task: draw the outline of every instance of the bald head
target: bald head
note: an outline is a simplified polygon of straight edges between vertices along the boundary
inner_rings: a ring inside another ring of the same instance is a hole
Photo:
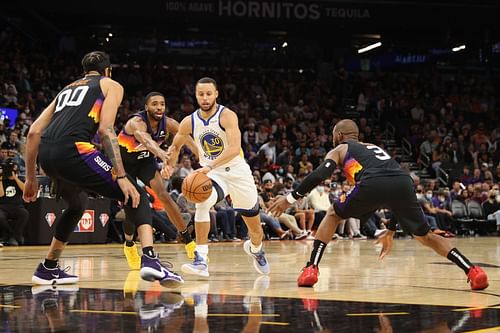
[[[349,119],[345,119],[338,121],[333,130],[333,136],[335,145],[348,139],[358,140],[359,130],[357,124],[353,121]]]

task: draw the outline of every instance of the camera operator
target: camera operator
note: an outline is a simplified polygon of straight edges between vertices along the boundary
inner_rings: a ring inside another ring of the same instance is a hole
[[[2,164],[2,171],[0,175],[0,232],[7,233],[8,245],[16,246],[24,243],[23,233],[29,217],[29,213],[24,206],[22,198],[25,184],[18,177],[18,166],[13,159],[9,158]]]

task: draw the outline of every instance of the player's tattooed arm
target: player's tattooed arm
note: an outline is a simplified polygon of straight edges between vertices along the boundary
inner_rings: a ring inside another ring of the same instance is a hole
[[[110,160],[115,170],[117,177],[125,176],[125,170],[122,161],[118,142],[116,134],[113,126],[108,126],[105,130],[104,134],[101,138],[103,147],[105,152],[107,156]]]

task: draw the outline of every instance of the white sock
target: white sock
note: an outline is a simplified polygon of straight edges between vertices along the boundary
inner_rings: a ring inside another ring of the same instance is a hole
[[[201,245],[197,244],[195,249],[201,257],[205,260],[207,259],[208,251],[208,244],[206,245]]]
[[[254,245],[251,241],[250,243],[250,249],[252,253],[256,253],[260,251],[262,247],[262,241],[258,246]]]

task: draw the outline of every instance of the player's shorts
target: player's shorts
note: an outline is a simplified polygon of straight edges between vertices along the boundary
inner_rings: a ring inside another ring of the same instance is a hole
[[[40,164],[46,174],[53,179],[57,186],[62,187],[74,186],[74,194],[83,191],[95,193],[105,197],[123,202],[124,200],[124,195],[119,186],[110,160],[92,144],[88,142],[74,142],[67,140],[62,140],[50,141],[46,139],[40,144],[39,153],[39,158]],[[138,186],[134,178],[128,177],[133,185],[134,185],[140,196],[139,207],[132,209],[131,205],[132,201],[130,198],[125,206],[127,221],[138,226],[142,224],[151,224],[152,221],[148,198],[144,189]]]
[[[60,179],[66,182],[74,185],[86,191],[96,193],[106,197],[120,201],[124,201],[124,196],[117,183],[110,160],[92,144],[88,142],[72,142],[67,140],[61,141],[51,141],[45,140],[40,144],[39,155],[40,165],[45,173],[56,181]]]
[[[416,198],[413,181],[408,175],[400,175],[402,176],[378,177],[360,180],[355,186],[347,195],[343,195],[333,203],[335,213],[342,218],[346,219],[351,217],[360,219],[363,224],[375,211],[381,208],[386,208],[391,210],[404,231],[419,236],[425,236],[430,230],[421,207]]]
[[[125,148],[121,147],[120,148],[123,163],[126,171],[132,178],[137,178],[141,180],[144,184],[149,185],[150,181],[154,178],[156,173],[159,169],[159,166],[154,155],[148,151],[144,151],[138,152],[128,153]]]
[[[222,199],[228,195],[230,195],[233,207],[236,211],[249,216],[253,216],[254,212],[258,214],[258,210],[255,209],[258,201],[258,194],[250,168],[246,162],[228,167],[219,167],[211,171],[207,174],[210,179],[218,185],[223,193],[221,197],[217,195],[216,191],[213,191],[211,196],[206,201],[196,204],[195,221],[201,221],[205,222],[209,221],[209,209],[216,204],[218,200]]]

